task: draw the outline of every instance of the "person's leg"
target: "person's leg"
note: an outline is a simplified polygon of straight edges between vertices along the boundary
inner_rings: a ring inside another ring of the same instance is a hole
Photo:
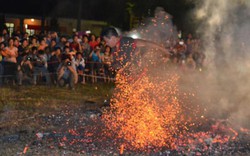
[[[51,83],[50,75],[48,71],[45,67],[43,67],[39,70],[41,70],[43,76],[45,76],[46,81],[46,85],[50,85]]]
[[[17,63],[13,63],[13,79],[12,77],[13,81],[12,79],[14,85],[15,83],[16,85],[17,79]]]
[[[3,83],[3,77],[4,69],[2,65],[2,63],[0,63],[0,87]]]
[[[96,66],[95,68],[96,64],[97,63],[93,62],[91,64],[91,77],[92,83],[95,83],[96,73]]]
[[[8,65],[6,69],[9,71],[7,72],[6,70],[7,74],[6,75],[9,79],[11,84],[14,85],[16,84],[17,74],[17,64],[13,62],[7,62],[9,63],[5,65]]]
[[[74,75],[70,73],[68,81],[70,89],[74,89],[73,90],[75,89],[74,76]]]
[[[3,65],[3,83],[7,84],[9,81],[10,72],[9,67],[9,63],[4,61],[3,63],[2,61]]]
[[[40,72],[38,68],[36,67],[32,68],[34,69],[33,76],[33,85],[36,85],[37,83],[37,77]]]
[[[99,78],[100,74],[100,70],[102,65],[100,62],[96,62],[95,65],[95,69],[94,69],[96,73],[95,77],[96,75],[95,80],[95,82],[99,81],[97,80],[101,78]]]
[[[22,70],[18,70],[17,73],[17,79],[18,85],[22,85],[22,83],[24,75]]]
[[[82,78],[80,79],[82,84],[85,84],[85,74],[84,76],[85,73],[84,72],[85,68],[81,65],[80,64],[77,68],[78,72],[79,71],[78,75],[80,75],[78,76]]]
[[[59,79],[57,83],[59,87],[64,87],[66,83],[66,80],[64,78],[60,78],[62,79]]]

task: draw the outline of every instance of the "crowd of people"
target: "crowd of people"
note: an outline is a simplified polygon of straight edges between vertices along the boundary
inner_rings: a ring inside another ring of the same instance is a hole
[[[26,33],[22,34],[18,32],[13,33],[10,37],[5,28],[0,35],[0,85],[8,84],[15,85],[22,85],[26,84],[35,85],[39,84],[54,85],[62,87],[65,85],[74,90],[76,84],[94,83],[98,81],[110,82],[114,80],[115,74],[112,69],[113,55],[113,49],[106,43],[102,37],[94,34],[88,34],[80,35],[76,32],[69,38],[52,31],[46,34],[42,33],[30,36]],[[183,70],[194,70],[202,69],[205,56],[201,49],[201,44],[198,39],[194,39],[190,33],[186,39],[180,39],[176,40],[174,46],[166,47],[170,54],[166,65],[172,65]]]

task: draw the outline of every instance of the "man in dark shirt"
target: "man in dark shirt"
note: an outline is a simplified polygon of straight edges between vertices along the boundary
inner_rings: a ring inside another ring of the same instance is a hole
[[[111,27],[107,28],[102,31],[102,36],[107,45],[111,47],[113,52],[113,57],[112,70],[116,72],[120,71],[121,69],[124,70],[124,66],[125,67],[132,64],[137,66],[133,66],[135,67],[140,67],[144,68],[139,71],[143,71],[147,70],[145,66],[140,66],[141,62],[140,58],[143,56],[145,58],[147,54],[150,50],[148,49],[154,49],[154,51],[160,52],[161,56],[164,57],[168,57],[170,53],[164,48],[155,43],[148,41],[140,39],[134,39],[130,37],[120,36],[119,37],[118,33],[115,28]],[[147,48],[147,50],[142,50],[143,48]],[[131,75],[127,73],[126,75]]]

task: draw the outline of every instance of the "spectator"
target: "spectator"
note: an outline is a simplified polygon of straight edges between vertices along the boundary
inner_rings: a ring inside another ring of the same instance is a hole
[[[31,61],[33,65],[33,84],[36,85],[37,83],[37,76],[40,74],[42,74],[42,77],[45,77],[46,81],[46,85],[50,85],[51,83],[51,81],[49,73],[47,67],[47,61],[45,56],[45,52],[42,50],[38,50],[37,54],[36,51],[37,50],[33,51],[33,57]]]
[[[54,31],[50,32],[50,34],[51,40],[55,40],[56,44],[59,43],[59,39],[60,40],[58,36],[57,32]]]
[[[45,36],[46,40],[45,38],[46,44],[50,46],[52,38],[51,39],[51,34],[49,32],[46,37]]]
[[[97,45],[98,45],[102,44],[101,39],[101,37],[99,36],[97,37],[96,38]]]
[[[67,54],[62,54],[61,57],[61,62],[57,70],[57,80],[59,87],[62,87],[66,85],[67,84],[69,84],[70,89],[74,90],[75,89],[75,85],[78,81],[78,77],[76,69],[71,59],[71,56]]]
[[[33,82],[33,64],[31,62],[32,57],[27,53],[23,53],[21,58],[23,59],[21,60],[20,61],[18,71],[17,70],[18,85],[22,85],[24,80],[27,80],[31,85]]]
[[[29,47],[30,51],[32,48],[33,47],[37,47],[38,49],[39,45],[39,44],[36,36],[32,36],[31,40],[31,44],[30,42]]]
[[[11,37],[8,41],[8,45],[2,52],[3,57],[4,55],[4,73],[5,79],[6,81],[8,77],[11,81],[12,79],[13,84],[15,84],[17,68],[17,63],[18,51],[17,47],[14,46],[14,39],[12,38]]]
[[[111,65],[113,60],[113,58],[111,54],[111,47],[107,46],[105,48],[104,55],[102,57],[102,61],[104,68],[104,72],[105,76],[108,80],[108,82],[110,82],[110,78],[112,77]]]
[[[4,52],[5,46],[4,42],[1,42],[0,45],[0,87],[3,83],[3,79],[4,69],[2,63],[3,58],[2,54],[3,50]]]
[[[94,50],[91,52],[89,57],[91,58],[91,65],[90,63],[91,74],[93,78],[92,79],[93,84],[95,80],[94,76],[99,76],[100,74],[100,69],[102,64],[101,63],[101,50],[99,46],[96,46]]]
[[[29,35],[26,31],[23,35],[22,40],[25,39],[28,41],[29,41]]]
[[[70,47],[75,53],[78,52],[82,52],[82,48],[80,43],[79,40],[79,39],[77,35],[74,35],[73,37],[73,41],[71,42]]]
[[[21,42],[21,45],[18,46],[18,55],[20,56],[24,54],[22,53],[29,53],[29,44],[27,39],[23,39]]]
[[[15,37],[13,38],[14,40],[14,46],[18,48],[20,44],[20,43],[19,39],[20,41],[19,37]]]
[[[44,51],[47,46],[48,48],[48,45],[43,37],[41,40],[40,38],[40,43],[38,47],[38,50],[43,50]]]
[[[1,33],[0,36],[0,43],[4,43],[4,37]]]
[[[9,38],[10,38],[9,33],[7,28],[4,28],[2,31],[2,35],[4,39],[4,41],[7,45]]]
[[[93,34],[92,35],[91,33],[90,38],[89,44],[90,46],[92,52],[98,44],[98,42],[96,40],[96,36]]]
[[[85,61],[85,69],[89,71],[87,72],[90,72],[90,62],[91,60],[89,56],[91,52],[91,49],[89,44],[89,40],[87,35],[84,35],[83,38],[82,46],[83,52],[83,57]]]
[[[62,51],[64,47],[66,42],[67,42],[67,38],[65,36],[61,36],[60,39],[59,44],[58,42],[56,46],[61,48]]]
[[[57,70],[60,63],[60,57],[61,53],[62,53],[60,48],[59,47],[55,48],[51,53],[51,56],[48,62],[48,69],[53,83],[56,84],[57,82]]]
[[[71,52],[71,50],[69,46],[64,46],[63,51],[64,52],[61,52],[66,54]]]
[[[56,45],[57,43],[55,39],[52,39],[50,42],[49,46],[51,53],[56,47]]]
[[[76,60],[75,58],[77,72],[78,74],[81,78],[82,79],[80,79],[82,84],[85,84],[85,74],[84,76],[85,72],[84,74],[85,65],[85,61],[82,55],[82,53],[78,52],[76,54]]]
[[[186,57],[186,44],[185,44],[183,39],[180,39],[177,43],[174,48],[174,54],[176,54],[180,62],[185,63]]]
[[[0,86],[2,86],[3,82],[3,76],[4,70],[2,65],[2,61],[0,61]]]
[[[84,35],[83,38],[82,45],[81,43],[83,55],[83,57],[86,61],[89,56],[90,52],[90,46],[88,42],[90,42],[88,40],[88,36]]]
[[[20,41],[22,38],[22,36],[20,30],[16,30],[14,33],[14,36],[18,37]]]

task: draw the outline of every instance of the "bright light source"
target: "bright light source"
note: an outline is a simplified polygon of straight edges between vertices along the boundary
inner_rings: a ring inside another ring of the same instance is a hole
[[[89,34],[92,32],[89,30],[88,30],[84,33]]]
[[[139,35],[137,34],[133,34],[130,36],[134,39],[140,38],[139,37]]]
[[[25,26],[26,30],[28,27],[28,25],[26,23]]]
[[[31,22],[34,22],[34,19],[32,17]]]

